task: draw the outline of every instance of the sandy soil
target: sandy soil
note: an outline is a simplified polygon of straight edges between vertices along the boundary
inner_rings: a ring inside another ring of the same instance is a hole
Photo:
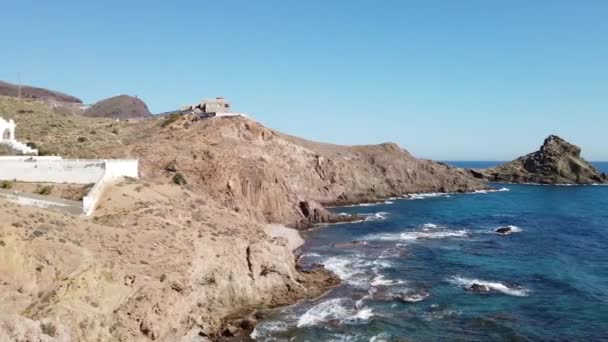
[[[303,245],[305,241],[301,236],[298,230],[291,228],[289,228],[279,224],[266,224],[264,228],[265,233],[271,237],[278,237],[283,238],[287,240],[287,245],[292,251]]]

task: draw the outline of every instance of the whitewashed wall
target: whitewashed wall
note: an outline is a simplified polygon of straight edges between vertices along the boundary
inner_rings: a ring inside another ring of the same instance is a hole
[[[0,180],[14,180],[26,182],[42,182],[61,183],[84,184],[96,183],[104,175],[105,169],[103,160],[35,160],[31,161],[25,160],[0,160]]]
[[[95,185],[83,199],[82,203],[83,209],[83,213],[88,216],[94,212],[96,206],[103,194],[104,189],[113,182],[122,177],[127,177],[138,178],[138,160],[105,160],[105,172],[103,176]]]
[[[62,160],[62,157],[58,156],[0,156],[0,161],[14,161],[35,160],[40,161],[51,160]]]
[[[138,160],[64,160],[58,157],[49,159],[39,157],[33,160],[25,159],[0,159],[0,180],[31,182],[86,184],[96,183],[90,192],[84,197],[80,209],[86,215],[91,215],[103,193],[104,189],[110,184],[122,177],[138,178],[139,174],[138,165]],[[10,193],[11,200],[21,204],[45,207],[44,199],[38,199],[32,200],[31,196],[25,194],[21,196],[15,193]],[[50,198],[47,202],[56,203]]]

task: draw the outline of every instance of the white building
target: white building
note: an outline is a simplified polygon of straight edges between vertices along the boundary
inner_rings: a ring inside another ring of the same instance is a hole
[[[16,125],[13,119],[7,121],[0,116],[0,144],[6,145],[15,150],[23,154],[31,154],[38,155],[38,150],[31,148],[25,144],[16,140],[15,135],[15,131]]]

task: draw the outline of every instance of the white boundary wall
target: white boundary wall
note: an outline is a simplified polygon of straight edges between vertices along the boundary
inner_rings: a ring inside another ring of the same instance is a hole
[[[0,156],[0,161],[15,161],[34,160],[38,161],[45,160],[62,160],[62,157],[58,156]]]
[[[104,160],[98,160],[29,160],[0,160],[0,179],[5,180],[13,180],[25,182],[42,182],[61,183],[84,184],[96,183],[104,174]]]
[[[69,160],[64,160],[59,157],[43,157],[19,159],[17,158],[0,158],[0,180],[30,182],[68,183],[75,184],[87,184],[96,183],[81,203],[83,214],[88,215],[92,214],[106,186],[122,177],[138,178],[138,160]],[[18,193],[13,193],[9,196],[0,194],[0,196],[17,203],[22,204],[33,203],[29,194],[24,194],[20,199]],[[54,203],[45,207],[61,207],[65,205],[56,199],[48,197],[45,204]],[[39,204],[40,200],[35,202]]]
[[[138,160],[106,160],[104,164],[105,168],[105,171],[103,175],[95,185],[83,199],[82,203],[83,209],[83,213],[88,216],[92,214],[99,200],[103,194],[105,187],[122,177],[127,177],[138,178]]]

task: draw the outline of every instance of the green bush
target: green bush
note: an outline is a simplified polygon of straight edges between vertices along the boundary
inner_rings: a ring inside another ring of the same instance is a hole
[[[181,114],[179,113],[172,113],[174,114],[170,114],[161,124],[161,127],[166,127],[178,120],[181,116]]]
[[[5,189],[11,189],[13,187],[13,183],[9,181],[5,180],[1,182],[0,183],[0,188]]]
[[[178,185],[186,185],[187,183],[186,179],[185,178],[182,174],[178,172],[172,178],[173,183],[177,184]]]
[[[48,195],[52,192],[53,186],[49,185],[45,185],[47,186],[38,186],[36,193],[37,193],[41,195]]]

